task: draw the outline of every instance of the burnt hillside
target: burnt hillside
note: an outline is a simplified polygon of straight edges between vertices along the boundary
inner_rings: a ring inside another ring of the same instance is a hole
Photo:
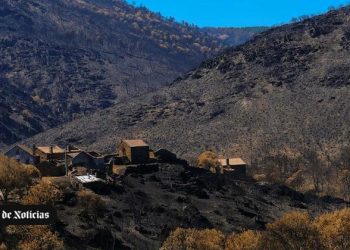
[[[282,216],[286,211],[295,210],[309,212],[313,215],[347,206],[346,202],[328,197],[321,199],[312,196],[304,195],[283,186],[265,184],[252,181],[235,180],[228,177],[219,176],[202,169],[169,164],[161,164],[156,168],[146,170],[140,166],[133,171],[121,177],[117,187],[110,189],[110,192],[99,196],[106,206],[102,213],[83,214],[84,208],[77,200],[77,192],[68,187],[70,181],[56,180],[57,184],[61,185],[65,193],[65,199],[57,208],[60,222],[56,224],[56,229],[65,242],[65,246],[71,249],[85,249],[89,248],[100,249],[158,249],[169,233],[177,227],[194,228],[215,228],[221,230],[226,234],[233,232],[238,232],[248,229],[263,229],[267,223],[271,222]]]
[[[120,0],[91,1],[87,0],[55,0],[51,1],[37,0],[0,0],[0,7],[0,121],[0,144],[7,144],[73,119],[80,115],[112,106],[117,99],[128,102],[131,97],[152,91],[171,81],[181,74],[198,65],[201,61],[218,52],[224,46],[219,40],[204,34],[197,28],[186,23],[180,24],[151,12],[144,8],[136,8]]]
[[[117,140],[124,137],[143,138],[158,146],[172,149],[181,155],[190,158],[196,156],[205,149],[212,149],[222,153],[243,155],[246,160],[266,154],[274,149],[285,149],[302,150],[306,147],[317,147],[336,148],[349,142],[350,132],[350,74],[350,35],[350,7],[342,9],[296,23],[268,30],[244,45],[227,50],[219,56],[204,62],[199,67],[180,78],[171,85],[155,93],[134,100],[128,104],[120,103],[111,108],[46,132],[33,138],[27,142],[46,143],[76,143],[106,150],[114,149]]]

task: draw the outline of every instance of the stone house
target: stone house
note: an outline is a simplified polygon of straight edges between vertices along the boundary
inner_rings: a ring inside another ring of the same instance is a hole
[[[24,145],[15,145],[5,153],[5,157],[6,156],[10,158],[13,158],[20,162],[24,164],[31,164],[33,165],[38,163],[40,159],[38,158],[40,157],[35,154],[35,146],[34,146],[31,148],[28,147]]]
[[[42,163],[42,161],[59,160],[64,160],[65,156],[65,150],[58,146],[38,146],[40,147],[36,147],[35,154],[39,156]]]
[[[122,140],[118,147],[118,150],[119,156],[126,157],[127,157],[131,164],[137,164],[148,163],[150,159],[150,149],[147,143],[146,143],[142,140]]]
[[[79,151],[81,152],[67,153],[67,162],[69,166],[79,166],[88,168],[93,169],[103,167],[104,163],[104,157],[102,157],[94,156],[89,153],[84,151]]]
[[[240,158],[219,158],[218,160],[220,165],[222,168],[224,173],[234,173],[235,176],[245,177],[246,175],[246,170],[247,164]]]

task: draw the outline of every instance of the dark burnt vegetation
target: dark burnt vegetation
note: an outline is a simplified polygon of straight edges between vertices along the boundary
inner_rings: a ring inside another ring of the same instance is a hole
[[[165,18],[142,7],[134,7],[123,1],[68,1],[63,0],[50,2],[38,0],[24,1],[5,0],[0,8],[0,51],[2,56],[0,62],[0,76],[2,103],[7,111],[1,114],[1,121],[9,120],[11,122],[1,125],[1,144],[10,144],[24,138],[97,110],[109,108],[116,102],[126,102],[129,98],[150,92],[171,81],[179,75],[194,67],[203,60],[218,52],[225,45],[220,40],[205,34],[195,26]],[[31,123],[32,120],[37,120],[38,124]]]
[[[167,87],[155,93],[132,100],[131,104],[117,104],[106,113],[99,113],[66,125],[62,128],[52,130],[31,140],[52,143],[58,140],[58,134],[67,134],[59,137],[60,141],[72,139],[85,146],[93,141],[92,147],[105,150],[113,148],[113,140],[130,135],[143,137],[159,147],[172,148],[177,154],[190,160],[198,156],[200,152],[210,149],[223,154],[239,154],[251,165],[254,174],[265,174],[266,179],[284,183],[290,182],[292,187],[302,190],[315,190],[319,193],[334,194],[344,198],[346,186],[332,187],[332,183],[341,183],[339,178],[346,178],[348,172],[338,171],[341,165],[338,160],[343,149],[349,146],[349,127],[350,121],[348,101],[349,97],[348,70],[350,66],[348,58],[349,51],[347,47],[349,26],[347,19],[350,9],[346,7],[326,14],[268,30],[257,36],[244,45],[228,49],[216,57],[203,62],[199,67],[183,76]],[[94,131],[93,140],[86,141],[85,124],[89,124],[89,130]],[[317,175],[330,177],[324,180],[318,180]],[[307,176],[307,179],[300,182],[300,176]],[[102,119],[103,124],[98,127],[93,124],[99,124]],[[305,154],[310,151],[314,153]]]
[[[118,183],[112,184],[123,188],[117,191],[111,186],[111,193],[107,195],[97,195],[90,191],[85,191],[78,193],[71,189],[66,187],[67,199],[60,203],[62,208],[58,210],[60,221],[56,227],[66,245],[74,249],[79,249],[83,247],[108,248],[117,245],[119,249],[158,249],[169,234],[178,227],[203,229],[208,228],[216,228],[225,233],[238,232],[247,229],[254,229],[259,230],[265,228],[266,224],[278,218],[284,213],[292,209],[300,209],[314,214],[347,205],[342,201],[338,203],[331,199],[327,201],[319,199],[312,195],[304,195],[284,186],[272,185],[256,182],[251,179],[239,180],[214,174],[207,170],[178,164],[158,163],[158,168],[151,171],[144,171],[144,166],[140,166],[118,177]],[[57,186],[66,186],[63,179],[57,181]],[[82,197],[90,203],[79,202]],[[108,242],[101,239],[108,236]]]

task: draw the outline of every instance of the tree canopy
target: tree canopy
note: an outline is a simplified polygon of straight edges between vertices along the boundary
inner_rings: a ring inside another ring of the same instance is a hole
[[[24,165],[20,163],[13,159],[11,159],[5,156],[0,156],[0,190],[3,196],[3,201],[7,202],[10,194],[16,192],[20,193],[30,185],[32,184],[35,179],[40,177],[40,173],[34,166],[28,165]]]

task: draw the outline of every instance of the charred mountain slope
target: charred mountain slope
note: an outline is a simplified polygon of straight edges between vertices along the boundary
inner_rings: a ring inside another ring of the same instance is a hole
[[[68,192],[69,188],[63,188],[66,193],[64,202],[58,206],[58,217],[60,221],[56,227],[70,249],[86,249],[90,247],[97,249],[158,249],[169,233],[177,227],[194,228],[215,228],[221,230],[226,234],[242,231],[248,229],[263,229],[267,223],[274,221],[290,210],[297,210],[311,213],[313,215],[323,212],[341,208],[349,205],[341,200],[326,198],[320,199],[313,196],[307,196],[283,186],[263,184],[251,181],[242,181],[216,175],[202,169],[168,164],[160,164],[158,168],[151,168],[147,171],[140,167],[122,177],[118,188],[112,189],[111,193],[100,196],[105,204],[106,210],[98,214],[83,215],[84,207],[77,201],[76,192]],[[67,184],[60,182],[62,186],[69,186],[69,180]]]
[[[222,46],[220,41],[203,33],[197,28],[187,24],[180,24],[151,12],[144,8],[135,8],[121,0],[75,0],[71,1],[63,0],[46,1],[42,0],[0,0],[0,111],[0,143],[10,143],[72,119],[82,114],[109,107],[117,100],[128,101],[128,97],[146,93],[168,83],[184,72],[188,71],[210,55],[217,53]]]
[[[205,149],[213,149],[223,153],[231,154],[238,151],[248,160],[256,150],[262,154],[267,150],[274,149],[325,146],[335,146],[348,143],[350,135],[350,60],[350,8],[344,8],[300,22],[283,26],[266,31],[249,42],[239,47],[230,49],[210,60],[203,62],[201,66],[175,81],[172,85],[150,95],[139,98],[128,104],[120,103],[112,108],[43,133],[28,141],[28,143],[76,143],[100,149],[112,150],[119,139],[125,137],[140,137],[148,140],[154,145],[171,149],[183,156],[192,157]]]

